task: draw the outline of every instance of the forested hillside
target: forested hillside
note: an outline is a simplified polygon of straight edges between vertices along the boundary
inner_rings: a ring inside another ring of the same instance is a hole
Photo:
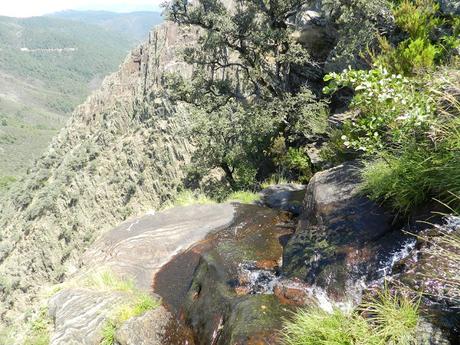
[[[104,11],[82,11],[68,10],[50,14],[50,16],[77,21],[100,26],[108,30],[124,34],[132,39],[140,42],[146,39],[148,31],[163,21],[163,19],[160,12],[155,12],[143,11],[127,13],[119,13]]]
[[[20,176],[45,149],[52,138],[65,123],[69,115],[78,104],[82,103],[92,90],[98,88],[105,76],[116,70],[131,48],[137,43],[137,39],[99,26],[81,22],[47,17],[20,18],[0,17],[0,188]],[[149,30],[142,27],[145,36]]]

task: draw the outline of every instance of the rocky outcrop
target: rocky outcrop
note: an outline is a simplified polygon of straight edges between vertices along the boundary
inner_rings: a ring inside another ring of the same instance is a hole
[[[230,205],[212,205],[176,208],[153,215],[148,215],[125,223],[107,233],[83,255],[81,271],[67,283],[71,287],[65,288],[50,299],[49,311],[54,321],[54,331],[51,338],[51,345],[81,344],[86,345],[97,345],[101,342],[102,329],[118,305],[122,305],[128,297],[126,292],[110,291],[97,291],[97,287],[77,287],[95,272],[109,272],[120,279],[134,281],[135,289],[149,293],[156,272],[178,252],[205,238],[208,233],[221,229],[229,225],[233,220],[234,208]],[[133,344],[179,344],[183,342],[174,342],[180,335],[184,336],[181,340],[186,340],[186,334],[179,334],[180,327],[171,325],[175,321],[171,314],[160,307],[159,309],[127,322],[118,332],[119,342],[126,345]],[[165,335],[164,330],[171,328],[174,332]],[[168,336],[172,342],[165,341]]]
[[[278,279],[283,239],[293,231],[283,226],[286,222],[291,223],[290,217],[285,213],[253,205],[239,205],[236,209],[235,222],[229,227],[219,232],[173,259],[155,277],[155,292],[162,296],[164,301],[177,315],[182,316],[195,333],[198,344],[239,344],[279,344],[279,333],[275,331],[281,328],[283,318],[288,316],[292,308],[288,305],[283,305],[274,294],[274,285]]]
[[[148,41],[130,53],[118,72],[106,78],[101,88],[76,109],[69,123],[53,141],[47,153],[43,155],[29,171],[27,175],[3,201],[0,210],[0,277],[0,314],[3,321],[16,320],[33,301],[38,291],[43,285],[61,282],[68,273],[74,271],[81,252],[103,233],[127,218],[157,208],[174,195],[183,178],[183,167],[188,161],[192,147],[181,133],[187,122],[186,112],[181,108],[172,105],[163,87],[163,77],[165,72],[179,70],[184,74],[189,73],[189,68],[176,59],[176,50],[184,44],[193,42],[193,35],[167,22],[151,33]]]
[[[317,286],[323,288],[332,296],[339,300],[352,296],[351,292],[360,281],[368,281],[376,278],[391,254],[403,245],[405,237],[400,235],[392,236],[391,241],[386,241],[385,237],[392,231],[393,216],[360,193],[360,171],[358,165],[350,163],[317,174],[313,177],[308,186],[303,209],[295,235],[290,239],[285,249],[283,259],[283,271],[287,276],[300,278],[305,281],[311,286]]]

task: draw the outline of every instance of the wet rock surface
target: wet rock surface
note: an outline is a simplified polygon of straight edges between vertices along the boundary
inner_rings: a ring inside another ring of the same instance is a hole
[[[353,288],[359,290],[361,282],[379,278],[377,274],[398,250],[404,246],[408,236],[393,232],[393,216],[376,204],[360,194],[360,172],[358,164],[346,164],[316,174],[310,182],[295,235],[290,239],[285,249],[283,259],[283,271],[287,276],[300,278],[310,285],[315,285],[325,289],[332,296],[339,300],[350,295]]]
[[[277,344],[279,334],[275,331],[282,326],[281,318],[289,316],[290,305],[283,305],[273,293],[274,285],[278,278],[280,261],[283,249],[281,238],[289,234],[293,230],[279,225],[292,220],[285,213],[253,205],[238,205],[233,225],[209,237],[190,250],[179,255],[170,262],[156,275],[154,289],[163,299],[194,332],[196,343],[201,345],[236,344]]]
[[[84,268],[75,276],[70,286],[77,286],[87,275],[92,273],[94,269],[113,272],[116,276],[134,281],[136,289],[147,292],[151,291],[154,274],[178,252],[205,238],[207,234],[224,228],[233,222],[234,210],[233,205],[199,205],[195,206],[175,208],[167,211],[126,222],[105,235],[88,250],[83,257]],[[125,301],[125,294],[114,291],[94,291],[89,288],[83,289],[69,287],[53,296],[50,301],[50,313],[54,321],[54,328],[51,345],[72,344],[95,345],[100,344],[102,328],[118,304]],[[160,310],[130,321],[128,326],[120,328],[120,344],[147,344],[178,345],[193,343],[185,328],[171,325],[173,317],[161,307]]]
[[[450,340],[452,344],[460,344],[460,293],[458,285],[460,281],[460,274],[457,266],[457,262],[453,257],[460,254],[458,248],[442,246],[443,249],[439,249],[439,242],[443,236],[453,236],[460,237],[460,217],[448,217],[443,223],[428,229],[419,234],[419,238],[410,255],[402,260],[396,263],[393,278],[405,286],[415,291],[423,291],[423,296],[421,300],[421,307],[431,325],[424,327],[425,337],[429,339],[433,338],[437,340],[431,343],[440,344],[449,343],[446,339]],[[450,253],[444,253],[438,252],[449,248]]]

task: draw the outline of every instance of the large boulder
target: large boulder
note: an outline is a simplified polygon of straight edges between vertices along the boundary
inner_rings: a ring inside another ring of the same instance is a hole
[[[394,217],[383,208],[370,200],[360,192],[361,179],[359,164],[348,163],[316,174],[309,183],[296,233],[289,241],[284,251],[283,262],[283,272],[289,277],[297,277],[312,285],[323,288],[332,296],[341,299],[349,295],[352,289],[364,281],[375,279],[395,252],[404,246],[405,237],[401,234],[391,234],[391,239],[387,236],[392,230]]]
[[[292,223],[288,213],[254,205],[238,205],[235,220],[231,226],[218,232],[189,250],[177,256],[161,269],[155,278],[155,290],[169,307],[186,320],[187,324],[194,332],[199,344],[231,345],[279,344],[279,331],[282,326],[282,320],[290,315],[291,306],[283,304],[274,293],[274,286],[278,279],[280,260],[281,262],[283,237],[290,235],[293,230],[284,225]]]
[[[151,291],[154,277],[161,267],[179,252],[188,248],[204,238],[210,233],[226,227],[233,222],[234,206],[228,205],[199,205],[175,208],[128,221],[104,235],[83,255],[82,268],[71,281],[67,282],[63,289],[49,300],[49,312],[54,324],[54,329],[51,336],[51,345],[97,345],[101,342],[103,328],[113,315],[116,308],[130,302],[132,292],[121,292],[110,286],[100,288],[97,284],[87,284],[96,272],[109,272],[116,277],[134,281],[134,292],[143,291],[147,293]],[[161,307],[133,320],[128,320],[126,325],[122,325],[117,334],[122,345],[143,345],[167,344],[171,345],[182,344],[177,338],[177,333],[164,334],[168,329],[181,330],[180,326],[169,326],[173,320],[172,316]],[[187,340],[187,334],[180,334],[181,340]]]

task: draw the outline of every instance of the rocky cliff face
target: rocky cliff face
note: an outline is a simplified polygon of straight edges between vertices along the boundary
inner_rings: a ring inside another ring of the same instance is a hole
[[[118,72],[108,77],[101,88],[76,109],[69,123],[54,140],[47,153],[40,158],[26,176],[4,200],[0,209],[0,309],[3,322],[14,321],[25,311],[41,286],[62,281],[66,274],[76,269],[78,255],[99,235],[128,217],[157,207],[174,195],[183,177],[183,166],[188,162],[191,146],[181,133],[187,122],[186,112],[170,103],[162,86],[164,71],[181,69],[182,73],[187,73],[188,68],[180,64],[176,56],[176,47],[183,41],[193,41],[193,36],[170,24],[165,24],[152,32],[147,42],[130,53]]]

